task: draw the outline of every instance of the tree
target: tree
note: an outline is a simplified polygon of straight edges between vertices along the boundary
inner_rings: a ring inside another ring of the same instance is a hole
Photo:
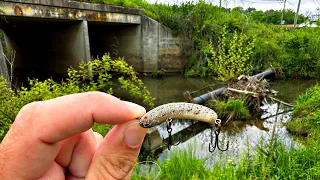
[[[246,14],[250,17],[250,19],[256,22],[259,22],[271,24],[280,24],[281,19],[282,15],[282,10],[274,10],[272,9],[264,11],[266,12],[261,11],[253,10],[254,8],[250,9],[245,10]],[[286,9],[284,13],[284,18],[285,24],[294,24],[295,12],[289,9]],[[298,23],[301,23],[303,22],[308,18],[303,15],[300,14],[298,18]]]
[[[246,12],[244,13],[250,13],[256,11],[256,9],[251,7],[250,7],[244,11]]]

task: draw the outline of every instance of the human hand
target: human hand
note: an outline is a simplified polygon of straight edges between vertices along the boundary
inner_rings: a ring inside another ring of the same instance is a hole
[[[0,145],[0,180],[12,179],[16,180],[21,179],[52,179],[56,180],[63,179],[130,179],[131,174],[141,147],[143,140],[147,130],[139,126],[139,122],[135,120],[145,114],[145,108],[132,103],[122,101],[110,95],[99,92],[90,92],[64,96],[50,100],[32,103],[25,106],[21,109],[15,120],[15,121]],[[104,139],[101,135],[93,132],[91,128],[95,121],[100,124],[116,124]]]

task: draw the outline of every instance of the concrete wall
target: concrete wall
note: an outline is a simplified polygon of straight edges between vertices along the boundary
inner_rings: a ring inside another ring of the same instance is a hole
[[[163,68],[168,72],[178,72],[183,70],[185,61],[183,58],[182,54],[181,39],[173,34],[172,30],[167,27],[148,17],[142,16],[142,20],[141,24],[142,28],[142,34],[143,52],[142,50],[143,58],[143,72],[151,72],[155,69],[159,70]]]
[[[156,21],[146,16],[142,16],[142,22],[141,26],[142,30],[142,44],[143,68],[143,72],[151,72],[155,69],[158,69],[159,53],[159,23]]]
[[[168,72],[178,72],[183,70],[185,60],[183,59],[182,52],[181,40],[178,36],[174,36],[174,35],[171,29],[161,24],[159,27],[159,69],[163,68]]]
[[[65,8],[83,10],[103,11],[124,14],[139,15],[141,14],[141,10],[136,8],[130,8],[118,6],[112,6],[101,4],[87,3],[83,2],[79,2],[79,0],[1,0],[3,1],[3,5],[5,8],[7,3],[19,3],[19,5],[24,5],[22,4],[29,5],[41,5],[55,8],[59,9],[60,8]],[[32,9],[25,9],[30,13]],[[56,14],[53,10],[53,12],[49,14]]]
[[[173,34],[171,30],[152,19],[142,15],[141,10],[137,9],[109,6],[65,0],[58,0],[54,1],[46,0],[6,0],[1,3],[0,10],[4,11],[6,17],[0,19],[1,28],[4,30],[6,43],[9,52],[12,49],[16,51],[15,68],[23,71],[22,77],[38,77],[42,75],[46,77],[56,74],[66,74],[67,70],[70,66],[77,67],[80,61],[87,61],[98,56],[101,57],[104,53],[109,53],[114,57],[122,57],[139,72],[150,72],[164,68],[168,72],[178,72],[182,70],[184,66],[184,60],[181,53],[180,39]]]

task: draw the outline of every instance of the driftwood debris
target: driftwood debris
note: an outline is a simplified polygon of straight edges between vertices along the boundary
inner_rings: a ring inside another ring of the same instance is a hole
[[[247,95],[248,94],[253,95],[255,97],[259,97],[259,94],[258,93],[244,90],[245,91],[231,88],[227,88],[227,90],[234,92],[245,94]],[[269,95],[269,96],[266,97],[269,98],[272,100],[280,103],[290,107],[294,107],[294,105],[290,104],[278,99],[273,97]]]
[[[294,106],[291,104],[283,101],[275,97],[277,93],[277,91],[270,89],[268,81],[262,76],[242,76],[237,79],[230,80],[227,87],[225,87],[212,91],[208,93],[195,98],[192,97],[192,92],[187,91],[183,93],[184,97],[186,98],[188,102],[197,103],[202,102],[206,102],[209,107],[212,106],[214,107],[217,101],[217,96],[219,96],[219,99],[222,99],[222,101],[232,99],[241,99],[246,101],[251,112],[257,112],[253,114],[257,115],[261,114],[261,106],[263,101],[268,104],[268,100],[275,102],[280,103],[291,108],[289,109],[292,110]],[[233,115],[232,114],[225,120],[229,121],[232,119]],[[210,105],[211,101],[207,100],[212,99],[213,104]],[[208,94],[212,97],[207,98]]]
[[[208,101],[214,97],[220,96],[222,92],[223,93],[225,91],[226,87],[223,87],[215,90],[202,95],[194,98],[192,99],[198,104],[203,104]],[[275,71],[271,69],[269,69],[265,71],[258,74],[252,76],[258,79],[262,79],[268,77],[273,78],[275,75]]]

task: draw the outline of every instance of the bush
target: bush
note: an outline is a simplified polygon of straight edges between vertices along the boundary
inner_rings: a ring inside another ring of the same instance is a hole
[[[240,6],[233,9],[221,8],[212,4],[202,0],[195,2],[189,1],[178,5],[160,4],[150,4],[143,0],[83,0],[87,2],[95,2],[128,7],[136,7],[144,10],[145,14],[150,17],[169,27],[177,34],[182,35],[190,40],[189,43],[184,45],[185,49],[185,55],[187,60],[185,74],[188,76],[218,76],[219,79],[225,80],[232,76],[237,76],[241,74],[249,75],[261,72],[268,68],[272,68],[278,71],[286,77],[320,77],[320,51],[318,47],[320,43],[320,28],[301,28],[291,29],[274,26],[280,24],[279,16],[283,11],[268,10],[264,12],[250,8],[243,10]],[[287,24],[293,20],[294,14],[291,10],[286,10],[284,16]],[[299,21],[302,22],[307,19],[299,15]],[[205,56],[209,49],[212,56]]]
[[[1,127],[0,128],[0,139],[1,141],[13,122],[17,114],[24,105],[36,101],[46,100],[65,95],[90,91],[101,91],[112,94],[117,84],[113,82],[116,77],[121,88],[131,95],[139,98],[143,100],[143,102],[151,108],[155,105],[153,104],[154,98],[151,97],[150,93],[144,85],[142,81],[138,78],[133,68],[126,63],[123,59],[112,60],[109,55],[105,55],[100,59],[93,60],[86,63],[81,63],[78,69],[70,68],[68,71],[68,79],[59,83],[55,82],[51,79],[49,79],[42,81],[38,81],[37,79],[29,80],[29,87],[22,87],[14,91],[8,85],[4,78],[0,78],[0,92],[1,90],[0,99],[1,103],[0,110]],[[95,124],[94,129],[104,135],[112,127],[107,125],[102,126]]]
[[[227,38],[228,32],[225,27],[224,27],[221,39],[219,41],[217,51],[212,47],[212,43],[209,43],[209,47],[207,49],[204,49],[204,54],[206,54],[208,63],[208,74],[211,75],[217,76],[217,79],[225,81],[231,79],[237,78],[239,76],[244,74],[248,74],[251,67],[250,66],[249,57],[253,52],[254,42],[254,38],[252,41],[248,42],[245,41],[245,35],[242,33],[238,35],[237,31],[234,32],[231,38]]]

